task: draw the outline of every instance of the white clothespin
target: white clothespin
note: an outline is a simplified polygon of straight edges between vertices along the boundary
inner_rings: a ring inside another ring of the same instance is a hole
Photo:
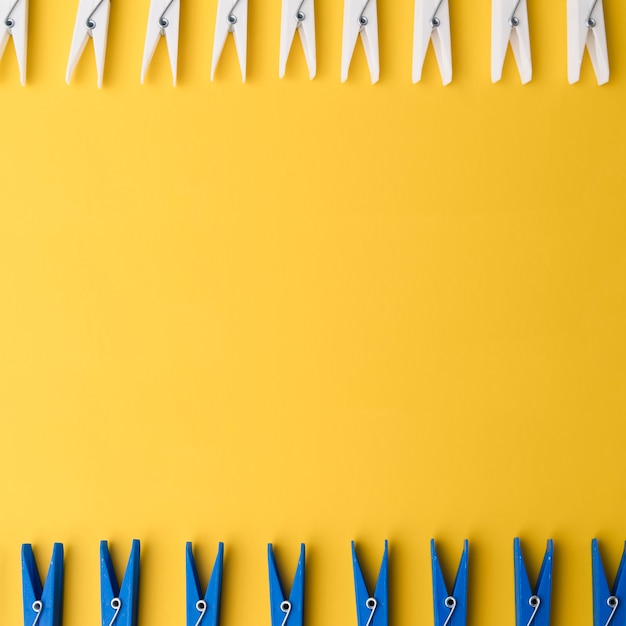
[[[140,83],[144,83],[145,76],[161,37],[164,37],[166,41],[174,85],[176,85],[180,9],[180,0],[151,0],[146,36]]]
[[[443,85],[450,84],[452,77],[451,44],[449,10],[448,0],[415,0],[414,27],[413,66],[413,84],[421,80],[423,66],[429,42],[432,41],[442,80]]]
[[[376,0],[345,0],[344,13],[341,81],[345,82],[348,77],[348,71],[358,37],[360,34],[370,72],[372,85],[379,80],[379,54],[377,8]]]
[[[79,0],[79,4],[72,41],[66,74],[66,82],[69,84],[75,68],[87,44],[89,38],[93,38],[95,56],[98,79],[98,88],[102,87],[108,29],[110,10],[110,0]]]
[[[281,34],[280,47],[279,78],[284,77],[287,60],[297,29],[299,33],[305,57],[309,71],[310,79],[314,79],[316,72],[316,53],[315,30],[314,0],[283,0],[282,5]]]
[[[214,45],[213,52],[211,76],[211,80],[213,80],[217,64],[223,50],[226,39],[229,33],[233,33],[236,48],[242,75],[242,82],[245,82],[246,74],[247,34],[248,0],[218,0]]]
[[[28,15],[28,0],[0,0],[0,19],[4,20],[1,26],[2,32],[0,39],[0,59],[3,54],[9,39],[12,35],[20,73],[20,81],[23,86],[26,80],[27,27]]]
[[[568,38],[568,75],[569,83],[573,84],[579,80],[583,54],[586,45],[599,86],[609,81],[609,67],[606,36],[605,24],[602,0],[567,0]]]
[[[527,0],[493,0],[492,7],[492,51],[491,78],[494,83],[501,79],[503,66],[509,40],[518,68],[522,84],[528,83],[532,77],[532,68],[527,7]]]

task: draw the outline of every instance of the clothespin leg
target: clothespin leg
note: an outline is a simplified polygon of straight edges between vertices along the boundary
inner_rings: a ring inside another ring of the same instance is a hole
[[[447,85],[451,82],[452,78],[451,40],[450,35],[449,6],[447,0],[443,0],[438,13],[438,18],[440,21],[440,25],[433,33],[432,41],[442,80],[443,86]]]
[[[510,39],[512,51],[519,71],[522,84],[525,84],[532,79],[532,68],[529,29],[529,25],[526,0],[519,0],[519,4],[516,4],[515,15],[514,17],[517,21],[517,26],[511,29],[511,37]]]
[[[96,15],[99,21],[92,33],[98,81],[98,88],[102,88],[105,60],[109,18],[110,10],[110,4],[109,0],[105,0],[98,11]]]
[[[53,549],[51,560],[42,594],[42,601],[45,607],[51,607],[52,611],[52,615],[41,622],[50,626],[61,626],[62,620],[63,590],[64,564],[64,553],[63,544],[55,543]]]
[[[175,86],[177,81],[177,61],[178,53],[179,33],[178,20],[176,25],[170,24],[167,33],[166,40],[173,82],[173,86]]]
[[[491,79],[493,83],[498,82],[502,77],[502,72],[505,58],[511,33],[511,28],[508,22],[510,14],[508,12],[503,0],[492,0],[492,43],[491,66]]]
[[[242,10],[238,18],[237,27],[234,32],[234,39],[238,57],[242,78],[242,83],[245,83],[246,79],[247,46],[247,10]],[[240,0],[241,3],[247,3],[247,0]]]
[[[595,22],[595,26],[588,29],[587,40],[587,46],[598,84],[599,85],[607,83],[609,79],[609,66],[605,25],[603,8],[600,0],[598,0],[592,16]]]
[[[230,27],[229,20],[232,3],[227,0],[218,0],[214,40],[212,60],[211,81],[214,79],[215,71],[223,50],[227,38],[230,31]]]
[[[4,28],[0,31],[0,58],[2,58],[4,52],[10,36],[8,29]]]
[[[210,78],[212,82],[214,79],[216,68],[222,53],[228,34],[228,30],[223,31],[216,26],[216,31],[215,35],[212,59],[212,65]]]
[[[307,65],[309,72],[309,76],[311,80],[316,76],[316,51],[315,28],[315,20],[313,2],[311,2],[306,14],[305,20],[298,29]]]
[[[343,27],[342,50],[341,82],[346,82],[348,75],[350,65],[358,37],[360,32],[359,19],[361,12],[360,4],[354,0],[344,0],[344,22]]]
[[[532,78],[532,69],[530,45],[528,20],[525,9],[526,7],[526,0],[521,0],[518,9],[518,14],[522,15],[518,26],[512,29],[511,36],[511,46],[521,79],[522,84],[528,83]]]
[[[290,0],[283,0],[282,4],[281,33],[279,59],[279,77],[283,78],[285,74],[286,65],[293,42],[294,37],[298,24],[294,15],[292,15],[292,4]]]
[[[582,59],[586,43],[587,33],[587,27],[585,23],[586,17],[583,13],[580,0],[567,0],[567,24],[568,34],[567,38],[568,52],[568,83],[573,84],[579,81],[581,68]]]
[[[28,22],[28,0],[21,0],[15,7],[11,15],[15,25],[11,32],[16,53],[19,71],[20,71],[20,83],[25,86],[26,78],[27,42]],[[4,49],[0,41],[0,58]],[[6,29],[2,29],[7,33]]]
[[[76,24],[66,72],[66,83],[69,85],[74,71],[89,39],[89,35],[85,32],[83,38],[80,37],[80,33],[84,28],[84,24],[79,24],[78,19]]]
[[[144,85],[144,79],[161,37],[161,31],[159,25],[159,19],[162,13],[160,4],[153,1],[150,5],[144,50],[141,73],[140,79],[140,83]]]
[[[432,26],[430,22],[433,13],[429,9],[430,4],[423,0],[415,0],[414,15],[413,59],[412,66],[412,80],[414,84],[421,80],[423,67],[432,32]]]
[[[378,31],[377,16],[375,0],[369,0],[367,15],[369,21],[367,26],[362,32],[362,40],[366,58],[370,70],[371,82],[374,85],[379,79],[379,52]],[[372,10],[368,9],[372,6]]]

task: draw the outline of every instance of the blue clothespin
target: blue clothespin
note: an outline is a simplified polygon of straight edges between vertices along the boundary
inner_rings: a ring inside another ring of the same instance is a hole
[[[268,559],[271,617],[272,626],[303,626],[304,588],[305,545],[301,544],[299,560],[288,600],[286,600],[280,580],[274,556],[272,544],[268,544]]]
[[[454,584],[452,594],[449,593],[445,582],[435,547],[435,540],[431,539],[431,553],[433,586],[434,618],[435,626],[465,626],[466,622],[467,606],[468,564],[468,540],[464,540],[464,546]]]
[[[599,551],[597,539],[592,539],[592,568],[593,590],[593,612],[594,626],[626,626],[626,577],[622,577],[626,561],[626,543],[612,589],[610,589],[607,580]]]
[[[140,558],[140,540],[133,539],[131,551],[121,587],[118,584],[106,541],[101,541],[100,546],[101,600],[102,626],[136,626],[138,609]]]
[[[223,566],[224,543],[219,542],[218,549],[211,576],[206,592],[203,596],[194,560],[191,541],[186,543],[186,600],[187,626],[218,626],[219,622]]]
[[[514,538],[515,603],[516,607],[516,626],[549,626],[550,620],[553,550],[553,541],[548,539],[546,551],[535,588],[532,591],[521,550],[519,538]]]
[[[43,588],[34,557],[31,544],[23,544],[21,554],[22,564],[24,626],[61,626],[62,618],[64,559],[63,545],[55,542],[47,576]]]
[[[358,626],[388,626],[388,541],[385,539],[385,545],[384,552],[375,590],[373,596],[368,592],[356,552],[354,540],[352,542],[352,553],[357,611],[357,618]]]

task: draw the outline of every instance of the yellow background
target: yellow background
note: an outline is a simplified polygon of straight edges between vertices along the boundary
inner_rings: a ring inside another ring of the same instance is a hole
[[[2,115],[0,242],[0,511],[0,622],[21,625],[20,543],[32,542],[44,575],[54,540],[66,545],[65,626],[100,624],[98,540],[109,539],[120,579],[133,537],[142,539],[141,626],[184,624],[184,541],[193,540],[205,583],[220,539],[226,544],[222,626],[270,625],[265,544],[274,542],[288,588],[302,541],[307,544],[307,625],[356,626],[349,541],[356,539],[371,582],[377,575],[385,537],[390,540],[391,626],[432,623],[429,539],[435,536],[451,584],[465,537],[470,538],[470,625],[514,624],[512,538],[521,535],[532,580],[536,577],[548,537],[555,539],[553,625],[591,624],[590,539],[599,536],[612,581],[624,538],[624,403],[626,399],[626,227],[623,147],[626,141],[626,6],[617,0],[605,0],[612,82],[599,89],[587,56],[579,85],[566,84],[566,2],[529,2],[534,80],[523,88],[509,52],[501,84],[490,84],[490,3],[451,1],[454,82],[443,89],[431,49],[421,84],[411,85],[413,3],[379,0],[381,82],[372,87],[360,43],[346,85],[339,84],[343,3],[317,0],[318,77],[310,83],[298,40],[282,82],[278,78],[280,0],[250,0],[248,81],[242,86],[233,43],[229,40],[213,84],[209,80],[216,0],[182,0],[179,87],[172,88],[165,46],[161,42],[144,87],[138,84],[149,1],[113,2],[103,91],[98,92],[91,43],[69,87],[63,81],[77,5],[31,1],[27,86],[20,87],[12,42],[0,64],[0,108]]]

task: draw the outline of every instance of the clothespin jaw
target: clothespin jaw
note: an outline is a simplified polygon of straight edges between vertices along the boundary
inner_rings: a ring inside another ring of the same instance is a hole
[[[192,542],[186,542],[186,592],[187,626],[218,626],[219,622],[223,566],[224,543],[220,542],[209,583],[205,595],[202,594],[192,549]]]
[[[79,3],[66,74],[66,83],[70,84],[71,77],[86,46],[89,39],[93,39],[94,49],[98,79],[98,87],[102,88],[110,10],[110,0],[79,0]]]
[[[0,18],[2,21],[0,24],[0,57],[1,59],[7,44],[10,37],[12,37],[16,53],[19,71],[20,71],[20,83],[25,86],[26,76],[27,29],[28,17],[28,0],[0,0]]]
[[[464,540],[464,546],[451,595],[448,591],[437,554],[434,539],[431,539],[431,553],[433,584],[434,618],[435,626],[465,626],[466,622],[467,606],[468,564],[468,540]]]
[[[613,586],[609,588],[598,545],[598,539],[592,539],[592,568],[593,590],[593,612],[594,626],[624,626],[626,622],[626,578],[623,574],[626,567],[626,542]]]
[[[139,540],[134,539],[121,587],[119,587],[106,540],[100,542],[100,557],[102,626],[136,626],[137,622],[139,586],[140,560],[140,544]]]
[[[428,46],[431,39],[441,76],[443,85],[449,84],[452,79],[451,45],[450,30],[449,7],[448,0],[415,0],[414,26],[413,61],[413,84],[421,80],[423,66]]]
[[[150,6],[142,66],[140,81],[143,85],[145,76],[161,37],[165,38],[167,46],[174,86],[176,85],[177,65],[179,32],[180,0],[152,0]]]
[[[64,562],[64,554],[63,545],[55,542],[47,576],[43,588],[34,557],[31,544],[22,544],[22,551],[23,606],[24,618],[24,626],[61,626],[62,620],[63,590]]]
[[[358,626],[388,626],[388,543],[386,539],[384,552],[374,594],[370,594],[367,588],[357,556],[354,540],[352,542],[352,554],[357,612],[357,620]]]
[[[315,30],[314,0],[283,0],[282,6],[280,51],[279,68],[279,77],[284,78],[286,65],[296,31],[299,33],[311,80],[316,76],[316,53]]]
[[[242,82],[245,82],[246,74],[247,36],[248,4],[248,0],[218,0],[215,35],[212,62],[211,77],[213,81],[216,68],[224,47],[228,34],[233,33],[236,48],[242,75]]]
[[[359,35],[361,36],[365,54],[369,69],[372,85],[379,80],[379,50],[377,9],[376,0],[345,0],[342,49],[342,60],[341,81],[345,83],[348,77],[349,68]]]
[[[530,584],[521,549],[519,538],[515,538],[514,543],[515,600],[516,610],[516,626],[549,626],[550,620],[551,591],[552,583],[553,546],[553,540],[548,540],[546,550],[536,585],[533,590]]]
[[[504,62],[509,42],[518,68],[522,84],[528,83],[532,78],[532,68],[528,17],[526,0],[492,0],[492,55],[491,74],[492,82],[497,82],[501,79]]]
[[[302,626],[304,611],[304,579],[305,557],[305,545],[301,544],[299,559],[288,601],[285,597],[281,583],[274,555],[272,544],[268,544],[268,561],[271,615],[272,626]]]
[[[602,0],[567,0],[568,42],[568,80],[571,85],[579,81],[583,54],[586,46],[587,47],[597,81],[599,86],[609,81],[609,65],[604,14]]]

